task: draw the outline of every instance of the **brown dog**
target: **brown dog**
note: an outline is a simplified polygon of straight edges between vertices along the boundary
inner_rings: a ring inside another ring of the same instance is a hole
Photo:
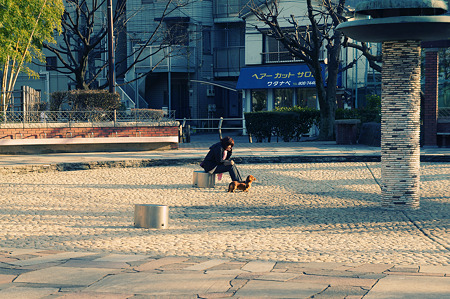
[[[243,182],[234,181],[229,184],[228,192],[233,192],[237,189],[246,192],[250,189],[252,182],[256,180],[254,176],[250,175],[249,175],[246,180],[247,181]]]

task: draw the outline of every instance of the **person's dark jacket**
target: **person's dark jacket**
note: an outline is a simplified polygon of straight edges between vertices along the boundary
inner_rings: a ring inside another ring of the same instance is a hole
[[[208,172],[212,173],[218,165],[222,164],[226,165],[230,165],[231,161],[229,160],[232,154],[231,150],[227,151],[227,154],[226,159],[223,159],[223,154],[225,149],[222,146],[221,142],[218,142],[210,147],[209,150],[210,149],[208,153],[201,164],[201,168],[202,166],[206,172]]]

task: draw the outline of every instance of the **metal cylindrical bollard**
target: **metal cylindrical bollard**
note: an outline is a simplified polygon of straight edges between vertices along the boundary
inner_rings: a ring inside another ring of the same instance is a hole
[[[168,206],[163,205],[149,204],[135,204],[134,227],[147,228],[168,229],[168,221],[169,217],[168,214],[169,210]]]
[[[203,188],[214,188],[215,184],[215,174],[211,174],[203,171],[194,171],[193,174],[193,185],[194,187]]]

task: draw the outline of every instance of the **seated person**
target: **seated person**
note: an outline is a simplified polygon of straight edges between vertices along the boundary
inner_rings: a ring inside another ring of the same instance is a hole
[[[225,137],[219,142],[211,146],[209,151],[203,161],[200,165],[205,171],[211,174],[220,174],[228,172],[233,182],[234,181],[242,181],[242,179],[233,160],[229,160],[232,154],[232,149],[234,145],[234,140],[230,137]]]

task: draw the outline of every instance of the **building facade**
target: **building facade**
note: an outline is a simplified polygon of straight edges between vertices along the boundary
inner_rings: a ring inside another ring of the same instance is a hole
[[[128,108],[168,109],[176,111],[176,118],[227,118],[242,117],[244,112],[270,110],[277,107],[298,105],[318,109],[314,79],[304,63],[288,53],[279,42],[254,29],[255,17],[245,12],[248,0],[216,0],[186,1],[181,6],[177,0],[167,7],[167,1],[157,0],[126,0],[126,30],[116,35],[116,62],[128,57],[128,65],[136,64],[123,76],[117,76],[117,88]],[[76,88],[71,79],[53,70],[60,64],[55,55],[46,51],[47,66],[36,66],[36,70],[41,76],[38,80],[22,75],[17,86],[27,85],[41,91],[43,101],[49,101],[48,96],[51,92]],[[344,73],[340,82],[340,92],[353,100],[347,101],[346,106],[358,107],[363,95],[371,79],[376,86],[380,75],[371,72],[364,61],[360,60],[355,67]],[[282,11],[303,18],[306,13],[306,1],[281,1]],[[99,66],[108,60],[104,41],[95,57]],[[98,28],[106,28],[106,6],[99,13],[97,20]],[[351,61],[358,55],[347,49],[343,49],[342,59]],[[92,87],[99,86],[105,82],[107,75],[106,68]],[[323,70],[326,74],[326,50],[322,49]],[[156,33],[151,42],[147,44],[148,36]],[[142,55],[135,51],[143,47]],[[123,1],[113,1],[114,6]],[[96,64],[92,62],[91,67],[95,68]],[[292,80],[268,80],[273,79],[286,79]]]
[[[237,117],[242,116],[242,110],[239,93],[235,88],[240,69],[244,64],[244,46],[245,24],[239,16],[240,11],[244,5],[244,0],[235,0],[193,1],[178,7],[162,18],[167,3],[163,1],[137,0],[127,0],[127,13],[136,14],[128,23],[127,27],[128,37],[128,53],[132,53],[134,49],[141,46],[143,41],[138,38],[146,31],[155,31],[157,26],[162,26],[161,34],[152,45],[147,46],[147,53],[153,53],[160,52],[138,63],[133,72],[129,72],[125,78],[128,82],[142,77],[135,82],[134,88],[143,99],[137,103],[149,108],[160,109],[165,106],[170,110],[176,110],[176,118]],[[162,44],[169,42],[166,35],[169,31],[177,33],[178,37],[170,41],[170,46],[160,51]]]

